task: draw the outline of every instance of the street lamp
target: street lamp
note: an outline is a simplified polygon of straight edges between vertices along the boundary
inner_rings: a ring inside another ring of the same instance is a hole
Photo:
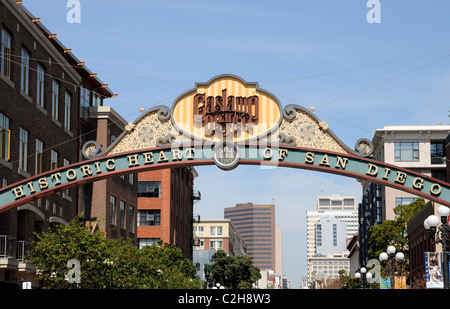
[[[358,280],[360,280],[361,278],[363,289],[365,289],[365,284],[367,280],[372,278],[372,275],[369,271],[367,274],[367,270],[365,267],[361,267],[359,271],[355,272],[355,278]]]
[[[226,288],[219,283],[216,283],[216,286],[213,286],[212,290],[213,289],[224,289]]]
[[[449,289],[449,279],[448,256],[448,244],[450,239],[449,236],[450,228],[447,224],[448,217],[450,214],[450,208],[442,205],[437,208],[437,210],[440,220],[438,216],[434,215],[430,215],[424,222],[424,226],[428,231],[429,236],[434,244],[442,243],[443,257],[443,269],[444,285],[444,289]],[[438,228],[439,222],[441,224]]]
[[[405,257],[403,253],[399,251],[400,252],[394,253],[396,252],[396,248],[392,245],[387,247],[387,253],[383,252],[379,255],[379,259],[382,264],[388,266],[388,272],[389,276],[394,275],[395,275],[395,271],[394,267],[395,265],[395,261],[396,261],[401,264],[402,268],[403,266],[403,262]],[[392,285],[392,277],[391,279],[391,287]]]

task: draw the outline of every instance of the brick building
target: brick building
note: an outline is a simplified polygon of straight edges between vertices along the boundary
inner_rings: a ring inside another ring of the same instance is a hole
[[[100,220],[99,227],[108,237],[119,238],[130,238],[136,244],[137,228],[136,224],[137,212],[137,174],[129,174],[121,176],[99,180],[93,183],[81,185],[79,188],[79,200],[78,209],[86,221],[95,221]],[[83,121],[82,124],[89,133],[81,136],[84,142],[91,140],[95,141],[100,145],[102,149],[106,149],[123,131],[127,123],[115,110],[108,106],[91,106],[88,111],[89,123],[88,127]]]
[[[194,215],[193,210],[194,200],[199,199],[198,193],[193,191],[194,179],[198,175],[194,168],[189,167],[185,168],[178,168],[164,169],[138,173],[138,205],[137,234],[138,242],[140,247],[151,244],[160,240],[164,242],[174,244],[181,249],[184,257],[192,260],[192,249],[193,221]]]
[[[1,136],[0,157],[0,177],[2,187],[49,170],[76,162],[82,159],[80,152],[82,143],[81,134],[98,128],[95,119],[90,118],[88,113],[90,106],[101,106],[104,99],[114,96],[110,89],[66,48],[42,23],[21,5],[21,1],[0,0],[0,25],[1,29],[0,54],[0,132]],[[78,203],[84,199],[82,188],[78,187],[43,197],[6,212],[0,215],[0,283],[13,284],[23,281],[33,281],[32,276],[28,271],[33,270],[33,266],[23,262],[23,256],[34,237],[34,232],[46,231],[51,224],[65,224],[86,207]],[[39,283],[33,282],[34,287]]]

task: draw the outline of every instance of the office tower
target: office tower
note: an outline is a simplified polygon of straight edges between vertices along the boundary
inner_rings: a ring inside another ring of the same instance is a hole
[[[224,218],[230,220],[239,232],[241,236],[247,244],[247,253],[252,260],[253,265],[261,269],[270,269],[279,272],[276,268],[275,237],[275,205],[255,205],[252,203],[246,203],[242,204],[238,204],[234,207],[224,208]]]
[[[353,196],[343,196],[335,194],[329,196],[318,196],[317,201],[316,210],[309,210],[306,212],[307,218],[307,248],[308,270],[308,279],[311,284],[315,284],[329,278],[337,278],[339,269],[349,271],[349,262],[347,258],[348,252],[346,249],[346,240],[354,235],[358,230],[358,211],[356,203],[356,198]]]

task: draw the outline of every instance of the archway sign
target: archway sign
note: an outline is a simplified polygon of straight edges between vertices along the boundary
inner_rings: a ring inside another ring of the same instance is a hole
[[[301,106],[288,105],[283,108],[275,96],[259,87],[257,83],[247,82],[235,75],[219,75],[204,83],[197,83],[193,89],[182,94],[175,100],[171,109],[165,106],[159,106],[149,109],[133,122],[127,125],[124,132],[104,151],[96,141],[87,142],[82,150],[86,160],[46,172],[10,185],[0,190],[0,213],[38,198],[78,185],[120,175],[165,168],[202,165],[215,165],[224,170],[230,170],[241,164],[298,168],[336,174],[366,180],[408,192],[450,207],[450,186],[446,183],[410,170],[376,161],[370,158],[373,149],[370,141],[366,139],[357,140],[354,151],[343,144],[331,131],[326,123]]]

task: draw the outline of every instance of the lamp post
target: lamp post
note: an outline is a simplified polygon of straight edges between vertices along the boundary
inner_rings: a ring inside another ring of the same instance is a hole
[[[392,287],[392,279],[391,275],[394,276],[395,274],[395,261],[399,262],[401,265],[403,271],[403,265],[404,257],[405,257],[403,253],[399,251],[399,252],[395,253],[397,249],[393,246],[388,246],[387,250],[387,254],[386,252],[382,252],[379,256],[380,261],[383,265],[387,265],[389,277],[391,277],[391,289]]]
[[[214,289],[224,289],[226,288],[219,283],[215,283],[217,284],[211,288]]]
[[[363,289],[365,289],[365,284],[367,280],[372,278],[372,275],[369,271],[367,274],[367,270],[365,267],[361,267],[360,270],[355,273],[355,278],[359,280],[361,279]]]
[[[449,278],[448,255],[448,244],[450,239],[449,236],[450,228],[447,224],[448,217],[450,214],[450,208],[442,205],[437,208],[437,210],[440,220],[438,216],[434,215],[430,215],[424,222],[424,227],[428,230],[428,234],[434,244],[440,243],[442,244],[443,258],[443,271],[444,285],[444,289],[449,289]],[[441,225],[438,227],[440,221]]]

